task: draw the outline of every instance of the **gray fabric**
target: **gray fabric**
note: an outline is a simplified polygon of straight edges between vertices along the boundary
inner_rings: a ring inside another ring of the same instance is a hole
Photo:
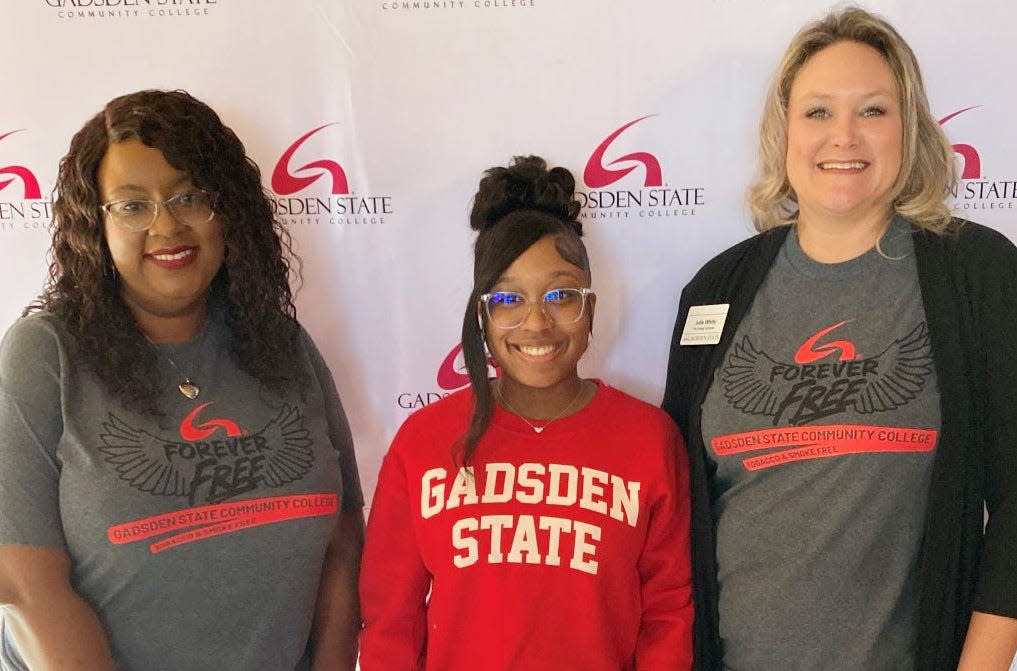
[[[180,376],[165,364],[166,392],[160,401],[162,419],[141,415],[110,399],[92,375],[73,364],[66,336],[52,316],[40,313],[20,320],[6,334],[0,354],[0,542],[64,548],[72,559],[72,585],[101,618],[120,671],[274,671],[309,668],[306,649],[325,549],[336,520],[335,502],[347,509],[363,505],[349,429],[328,368],[305,332],[299,357],[311,383],[306,390],[282,395],[269,391],[237,367],[228,351],[228,329],[216,314],[190,343],[158,346],[201,387],[200,397],[189,401],[176,388]],[[155,543],[197,530],[223,532],[157,550]],[[22,669],[12,654],[2,653],[4,668]],[[216,518],[196,516],[205,506],[216,506]],[[246,500],[291,497],[260,502],[257,507],[241,508]],[[164,514],[159,527],[139,520]],[[151,538],[137,535],[146,528],[156,528]],[[292,517],[310,509],[316,516]]]
[[[703,437],[707,446],[716,524],[720,627],[725,668],[737,671],[887,671],[913,667],[916,596],[916,570],[935,443],[940,421],[938,392],[908,225],[897,219],[880,243],[885,257],[873,250],[844,264],[819,264],[803,253],[792,230],[715,375],[703,409]],[[878,446],[872,441],[890,428],[889,440]],[[895,444],[901,451],[884,451]]]

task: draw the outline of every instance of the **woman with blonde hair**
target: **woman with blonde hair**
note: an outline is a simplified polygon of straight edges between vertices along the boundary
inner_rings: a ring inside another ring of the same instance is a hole
[[[683,291],[672,344],[664,404],[688,440],[692,482],[696,669],[1006,671],[1017,647],[1017,449],[1017,399],[1009,387],[1017,369],[1017,345],[1009,332],[1017,321],[1017,250],[1001,233],[951,217],[946,201],[955,183],[953,152],[931,114],[915,55],[892,26],[862,9],[832,13],[802,29],[788,47],[766,101],[761,125],[759,174],[748,197],[759,233],[708,262]],[[710,345],[690,336],[704,312],[727,314]]]

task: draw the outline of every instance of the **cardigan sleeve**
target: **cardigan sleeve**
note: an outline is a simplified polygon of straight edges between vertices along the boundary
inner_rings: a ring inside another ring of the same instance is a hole
[[[985,464],[986,489],[985,503],[988,514],[974,603],[974,610],[1017,618],[1017,392],[1014,387],[1017,376],[1017,249],[1004,235],[984,228],[986,238],[978,253],[969,256],[970,262],[978,267],[979,280],[973,307],[986,371],[985,388],[987,398],[983,399],[984,416],[978,419],[984,428],[986,439]]]
[[[687,286],[682,292],[671,342],[662,405],[662,409],[669,414],[678,426],[682,435],[687,436],[689,431],[688,420],[688,410],[690,385],[688,360],[685,356],[686,352],[680,345],[681,333],[690,308],[688,298],[689,289]]]

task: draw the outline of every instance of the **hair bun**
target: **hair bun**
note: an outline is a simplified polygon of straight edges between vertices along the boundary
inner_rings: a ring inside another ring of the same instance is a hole
[[[546,162],[542,157],[532,156],[516,156],[508,167],[495,167],[487,170],[479,185],[470,214],[470,225],[474,230],[481,231],[493,225],[512,212],[524,210],[533,210],[549,214],[571,224],[578,234],[582,235],[582,227],[576,219],[581,206],[575,198],[575,179],[567,169],[558,166],[548,171]]]

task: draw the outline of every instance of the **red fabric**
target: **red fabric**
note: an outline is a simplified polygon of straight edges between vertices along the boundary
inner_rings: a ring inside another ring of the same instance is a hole
[[[473,397],[467,389],[415,413],[402,426],[384,460],[370,516],[360,584],[364,622],[360,663],[363,671],[641,671],[691,669],[693,612],[690,586],[688,476],[683,441],[671,420],[660,410],[601,383],[593,402],[579,412],[553,422],[538,436],[516,416],[498,409],[476,453],[474,485],[478,501],[452,494],[456,475],[451,448],[466,426]],[[557,555],[550,548],[554,535],[560,540]]]

